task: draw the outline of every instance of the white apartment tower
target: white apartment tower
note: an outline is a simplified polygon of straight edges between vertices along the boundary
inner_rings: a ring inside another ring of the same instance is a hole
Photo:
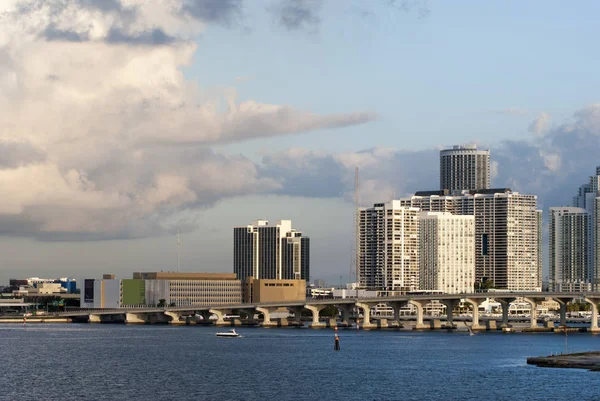
[[[474,292],[475,270],[475,221],[474,216],[462,215],[455,215],[445,212],[421,212],[419,216],[419,259],[420,289],[440,291],[450,294],[465,293],[470,293]]]
[[[533,195],[523,195],[506,188],[471,191],[463,191],[462,195],[451,196],[445,191],[429,191],[417,192],[412,198],[400,200],[401,206],[418,208],[423,211],[448,212],[457,215],[467,215],[474,216],[475,226],[475,279],[479,282],[489,280],[493,281],[495,288],[514,291],[541,291],[541,271],[539,239],[541,219],[541,211],[537,210],[537,198]]]
[[[549,231],[549,286],[554,291],[591,291],[594,262],[593,258],[591,228],[592,217],[585,209],[576,207],[550,207]]]
[[[401,207],[399,201],[393,201],[386,203],[380,203],[368,208],[360,208],[359,213],[359,229],[358,248],[359,270],[359,285],[365,288],[405,292],[418,290],[419,284],[419,264],[418,209],[409,207]]]
[[[490,188],[490,150],[478,150],[476,145],[469,145],[463,146],[455,145],[452,149],[440,150],[440,190],[448,190],[451,194],[465,190],[477,190]]]
[[[249,277],[257,279],[300,279],[309,280],[310,268],[310,245],[309,238],[292,228],[292,222],[288,220],[278,221],[275,225],[271,225],[265,220],[256,220],[250,226],[234,227],[233,259],[234,263],[233,269],[239,279],[243,280]]]

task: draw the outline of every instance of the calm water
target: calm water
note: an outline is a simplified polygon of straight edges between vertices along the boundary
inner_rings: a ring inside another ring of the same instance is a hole
[[[553,334],[515,334],[485,333],[472,337],[464,333],[417,333],[405,331],[340,331],[341,351],[333,352],[333,330],[242,328],[238,330],[244,337],[238,339],[216,338],[215,332],[223,329],[196,326],[184,327],[119,325],[32,325],[0,325],[1,347],[0,400],[347,400],[600,400],[600,374],[582,370],[544,369],[526,365],[526,357],[561,352],[564,348],[564,336]],[[568,337],[570,348],[579,351],[600,349],[600,336],[573,334]]]

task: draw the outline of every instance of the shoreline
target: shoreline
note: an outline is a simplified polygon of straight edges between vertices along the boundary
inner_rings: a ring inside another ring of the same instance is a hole
[[[591,352],[576,353],[570,354],[554,355],[543,357],[531,357],[527,358],[527,364],[536,365],[537,367],[552,368],[586,369],[590,371],[600,372],[600,351],[593,351]]]

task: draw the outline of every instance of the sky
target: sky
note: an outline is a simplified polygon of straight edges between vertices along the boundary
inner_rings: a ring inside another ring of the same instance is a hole
[[[600,143],[600,55],[596,50],[600,4],[595,1],[566,2],[552,1],[282,0],[3,0],[0,6],[0,283],[16,277],[98,277],[107,272],[127,279],[135,271],[175,270],[177,266],[176,232],[181,232],[181,271],[232,272],[232,228],[263,217],[271,221],[292,219],[294,227],[311,237],[311,279],[324,279],[332,284],[350,280],[352,264],[354,168],[360,167],[360,205],[367,205],[438,187],[438,150],[457,144],[473,143],[492,150],[492,186],[538,195],[538,205],[547,217],[549,207],[567,205],[599,164],[598,151]]]

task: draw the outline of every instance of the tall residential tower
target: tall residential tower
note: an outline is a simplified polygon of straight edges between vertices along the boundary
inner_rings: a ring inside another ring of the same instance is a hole
[[[593,261],[591,227],[592,216],[585,209],[576,207],[550,207],[549,238],[549,286],[554,291],[590,291],[593,277]]]
[[[478,150],[476,145],[469,145],[463,146],[455,145],[452,149],[448,149],[440,151],[440,190],[446,190],[455,193],[464,190],[477,190],[490,188],[490,150]]]
[[[465,293],[470,293],[474,292],[475,270],[475,232],[474,217],[440,212],[421,212],[419,218],[419,238],[420,290],[426,290],[439,291],[450,294]]]
[[[399,201],[393,201],[386,203],[380,203],[368,208],[360,208],[359,213],[359,236],[358,240],[359,286],[371,289],[408,292],[417,290],[419,286],[419,268],[418,209],[401,207]]]

